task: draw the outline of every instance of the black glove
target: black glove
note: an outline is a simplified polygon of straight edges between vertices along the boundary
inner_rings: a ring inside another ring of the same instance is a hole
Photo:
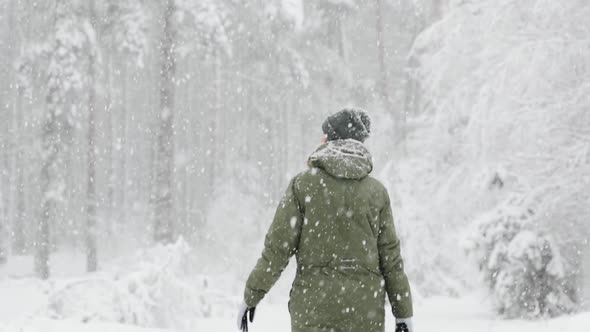
[[[242,316],[241,315],[241,320],[239,323],[239,329],[243,332],[248,332],[248,315],[250,322],[254,322],[253,321],[255,313],[255,307],[250,308],[246,307],[242,307],[240,311]]]
[[[396,324],[396,332],[410,332],[410,331],[406,323],[400,323]]]
[[[407,318],[405,319],[396,319],[396,332],[414,332],[412,321],[412,319],[411,318]]]

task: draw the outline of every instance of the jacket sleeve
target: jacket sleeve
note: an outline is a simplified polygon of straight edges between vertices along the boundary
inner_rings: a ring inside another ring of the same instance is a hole
[[[413,308],[410,288],[408,279],[404,271],[403,262],[400,251],[400,242],[397,236],[394,225],[389,196],[386,191],[386,204],[380,212],[380,227],[378,241],[380,264],[380,269],[385,281],[385,289],[392,307],[393,315],[399,319],[408,318],[413,316]]]
[[[297,196],[295,193],[295,185],[296,177],[290,183],[288,188],[278,206],[272,223],[266,235],[262,254],[247,281],[244,296],[244,300],[248,307],[254,307],[258,304],[279,278],[281,274],[288,264],[290,257],[296,253],[300,235],[302,219],[302,214]]]

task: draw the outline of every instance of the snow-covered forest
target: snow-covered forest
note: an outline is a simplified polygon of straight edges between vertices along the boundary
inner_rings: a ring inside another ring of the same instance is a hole
[[[372,133],[366,143],[375,165],[372,175],[387,186],[415,305],[416,331],[585,331],[590,323],[590,6],[589,0],[279,0],[0,0],[0,331],[235,331],[235,312],[242,299],[246,278],[257,260],[277,205],[291,178],[307,168],[307,158],[320,143],[323,119],[348,105],[364,108],[371,117]],[[259,306],[252,331],[288,331],[287,301],[296,263],[292,262],[276,286]],[[392,317],[387,318],[386,330],[393,331]]]

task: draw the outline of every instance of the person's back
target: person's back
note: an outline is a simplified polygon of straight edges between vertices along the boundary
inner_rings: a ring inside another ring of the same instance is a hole
[[[365,114],[355,110],[344,110],[328,119],[323,125],[328,141],[320,146],[309,158],[310,169],[298,175],[292,180],[286,193],[279,205],[272,225],[266,237],[264,250],[261,257],[246,283],[245,298],[245,308],[254,308],[277,280],[291,256],[295,254],[297,259],[297,273],[290,296],[289,307],[293,331],[375,332],[384,330],[384,304],[386,292],[393,307],[394,316],[399,319],[406,319],[412,316],[410,289],[400,256],[399,241],[395,233],[388,194],[383,185],[369,175],[373,167],[370,154],[361,142],[368,136],[368,119]],[[240,324],[244,327],[248,324],[244,321]]]

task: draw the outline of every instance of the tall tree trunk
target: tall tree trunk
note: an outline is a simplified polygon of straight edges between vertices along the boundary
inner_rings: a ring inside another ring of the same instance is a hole
[[[0,263],[5,262],[8,255],[7,251],[8,245],[8,235],[12,230],[10,226],[10,222],[16,215],[17,180],[20,167],[18,157],[21,147],[18,126],[18,103],[8,98],[11,102],[5,106],[7,110],[6,114],[10,114],[11,116],[11,125],[7,130],[6,134],[10,137],[10,147],[6,153],[9,167],[7,193],[8,199],[5,208],[4,215],[0,217]],[[9,40],[10,47],[13,48],[13,40]],[[8,81],[14,80],[9,73]],[[11,88],[6,94],[13,92]],[[7,109],[12,109],[11,115]],[[8,59],[13,59],[11,54]]]
[[[193,228],[191,224],[190,211],[190,190],[192,186],[189,180],[189,170],[190,160],[192,157],[190,152],[191,140],[189,133],[192,128],[192,120],[190,116],[191,112],[191,97],[193,89],[192,78],[193,71],[191,57],[186,62],[185,72],[190,76],[185,83],[183,98],[184,102],[183,113],[181,117],[183,120],[180,126],[183,132],[179,136],[179,141],[183,155],[181,168],[177,172],[177,177],[181,180],[177,182],[179,189],[178,204],[181,215],[178,216],[178,219],[182,225],[182,234],[193,235]]]
[[[17,109],[16,100],[18,97],[18,91],[12,88],[15,81],[14,71],[9,64],[14,61],[17,54],[18,43],[19,39],[17,35],[18,30],[16,19],[18,5],[16,1],[9,1],[4,8],[8,17],[5,18],[6,28],[15,31],[9,34],[5,40],[0,41],[0,45],[5,52],[1,55],[3,60],[0,64],[0,74],[3,78],[0,84],[0,110],[0,114],[3,113],[6,117],[6,129],[2,128],[7,137],[10,137],[10,144],[8,149],[0,149],[1,153],[5,154],[7,169],[6,197],[4,202],[0,201],[0,264],[7,258],[8,240],[8,234],[11,230],[10,221],[16,215],[17,176],[19,168],[17,155],[20,148],[17,115]],[[4,199],[1,191],[0,193],[0,200]],[[1,210],[4,203],[4,211]]]
[[[167,0],[164,15],[163,37],[160,44],[161,60],[160,85],[160,108],[157,138],[156,173],[155,222],[154,228],[156,241],[166,243],[173,241],[174,231],[173,177],[174,159],[174,136],[173,125],[174,121],[175,65],[175,42],[176,38],[174,22],[175,5],[173,0]]]
[[[582,286],[581,284],[582,291],[582,295],[584,299],[586,309],[590,309],[590,243],[586,240],[585,247],[583,250],[582,257],[583,266],[582,267]]]
[[[215,58],[214,63],[214,79],[215,97],[214,101],[215,125],[214,138],[215,142],[214,153],[214,171],[212,192],[215,193],[215,187],[218,183],[218,179],[226,176],[225,167],[226,156],[225,152],[226,140],[225,123],[226,125],[225,117],[225,113],[222,108],[222,70],[221,53],[219,49],[215,49],[214,54]]]
[[[12,230],[13,228],[13,245],[12,243],[13,252],[17,254],[23,254],[25,249],[25,233],[24,229],[25,225],[25,195],[24,162],[24,153],[23,148],[19,148],[16,154],[18,169],[17,167],[16,192],[16,212]],[[18,89],[17,103],[16,107],[17,131],[19,134],[20,140],[20,144],[24,146],[23,137],[20,133],[24,132],[23,123],[23,113],[24,111],[22,106],[24,89],[19,86]]]
[[[49,71],[47,79],[47,93],[45,97],[46,109],[42,123],[41,139],[42,143],[42,165],[40,175],[41,199],[41,212],[36,226],[35,255],[35,272],[39,278],[48,279],[50,275],[49,262],[51,245],[50,240],[50,225],[56,224],[58,202],[63,198],[65,185],[62,170],[64,166],[62,153],[64,145],[65,127],[64,111],[65,97],[62,91],[64,87],[61,72],[54,69]],[[64,0],[56,0],[55,7],[55,19],[53,29],[53,38],[55,38],[58,26],[68,13],[68,3]],[[55,62],[59,61],[58,56],[61,45],[54,41],[50,58],[49,69],[57,66]]]
[[[16,176],[16,201],[14,221],[12,225],[12,249],[13,253],[21,255],[25,253],[26,242],[25,235],[25,227],[28,223],[26,219],[25,186],[26,186],[25,173],[25,148],[26,135],[22,134],[28,132],[24,121],[25,117],[23,104],[25,96],[25,87],[17,83],[16,92],[16,130],[18,134],[18,139],[20,147],[16,153],[16,163],[18,166]],[[25,6],[24,9],[25,16],[20,18],[19,22],[22,26],[22,34],[18,38],[22,41],[29,41],[32,22],[29,10],[29,6]]]
[[[119,174],[120,192],[119,201],[116,205],[119,207],[118,220],[119,223],[125,223],[127,216],[127,193],[128,185],[127,187],[128,177],[127,171],[128,135],[128,111],[127,107],[128,91],[128,62],[124,58],[121,64],[121,94],[120,117],[119,162]]]
[[[406,121],[403,109],[397,108],[394,107],[392,97],[390,91],[390,81],[387,63],[387,56],[385,40],[384,12],[385,8],[383,0],[376,0],[376,19],[377,45],[379,69],[379,75],[380,73],[378,88],[383,107],[387,112],[391,112],[394,120],[394,143],[401,143],[405,135],[405,123]]]
[[[96,212],[97,208],[96,193],[96,163],[97,157],[96,136],[95,106],[96,102],[96,76],[97,57],[96,50],[89,50],[88,67],[89,86],[88,95],[88,117],[87,140],[87,182],[86,205],[86,217],[87,219],[85,231],[86,237],[85,241],[86,251],[86,268],[88,272],[93,272],[97,270],[97,258],[96,229],[97,217]],[[89,0],[89,18],[94,31],[96,31],[95,26],[96,20],[94,0]]]
[[[58,109],[61,102],[57,85],[52,85],[49,90],[46,99],[47,105],[45,117],[42,128],[42,155],[43,157],[40,177],[42,198],[41,207],[41,214],[38,221],[35,245],[36,249],[35,256],[35,269],[37,276],[43,279],[49,278],[49,266],[50,242],[49,225],[56,218],[57,201],[57,197],[63,193],[63,187],[61,193],[57,194],[55,191],[60,190],[58,182],[59,174],[58,160],[62,144],[60,131],[62,130],[58,117],[59,111]],[[54,77],[52,78],[57,80],[60,78]]]
[[[115,148],[114,150],[115,139],[113,109],[113,100],[114,96],[113,85],[113,76],[114,72],[113,65],[113,59],[114,55],[110,52],[106,52],[107,56],[107,65],[105,69],[106,80],[107,88],[106,86],[105,111],[105,118],[104,122],[106,127],[107,145],[106,151],[107,159],[107,166],[105,170],[107,196],[105,209],[106,211],[106,219],[110,227],[114,218],[113,210],[114,208],[115,180],[114,159]],[[110,49],[114,51],[114,42],[112,36],[110,39]]]
[[[386,55],[384,29],[383,12],[384,8],[382,0],[376,0],[376,31],[379,71],[380,76],[378,85],[380,97],[387,111],[392,111],[392,105],[389,93],[389,78],[386,60]]]

